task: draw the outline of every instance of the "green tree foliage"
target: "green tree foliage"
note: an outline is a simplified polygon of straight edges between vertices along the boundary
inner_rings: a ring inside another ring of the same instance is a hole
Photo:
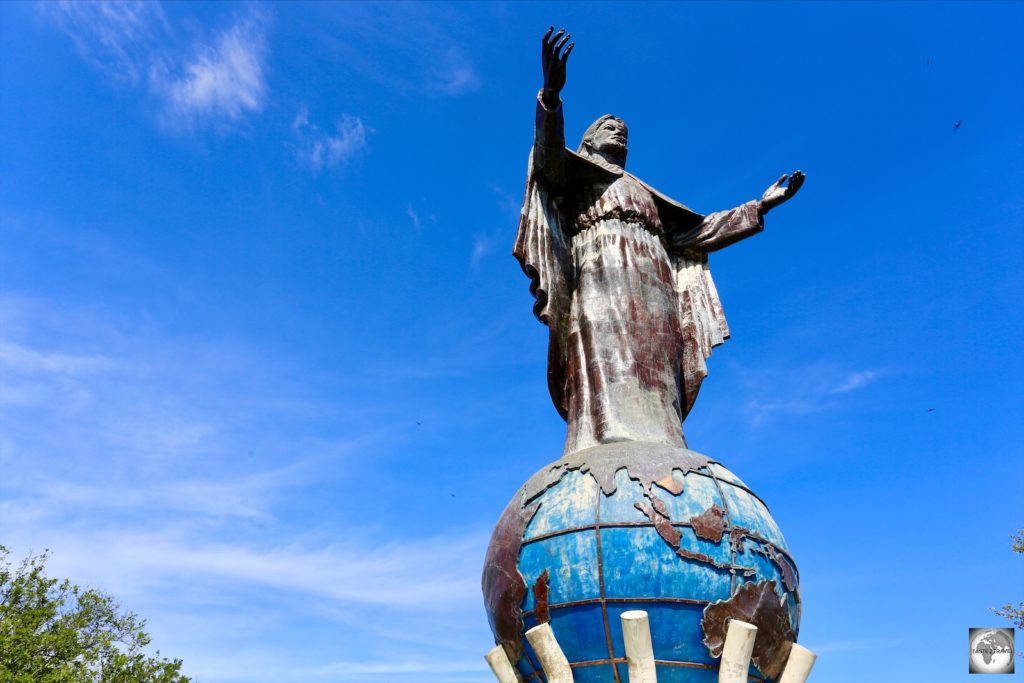
[[[998,615],[1006,618],[1014,623],[1017,628],[1024,629],[1024,601],[1015,607],[1013,604],[1006,604],[1001,608],[992,610]],[[1020,529],[1011,537],[1012,543],[1012,550],[1016,553],[1024,554],[1024,529]]]
[[[47,576],[44,572],[48,554],[30,556],[15,567],[9,559],[10,550],[0,545],[0,683],[189,683],[190,679],[180,674],[181,661],[148,656],[144,651],[151,641],[144,631],[145,622],[133,613],[121,611],[119,605],[108,595]]]

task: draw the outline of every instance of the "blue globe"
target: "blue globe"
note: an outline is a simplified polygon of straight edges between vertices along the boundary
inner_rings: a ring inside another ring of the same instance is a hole
[[[649,616],[659,682],[715,683],[727,619],[739,618],[759,626],[751,674],[764,681],[777,678],[799,627],[800,605],[797,570],[781,533],[762,500],[725,467],[694,451],[655,444],[627,442],[597,446],[554,462],[534,475],[515,495],[498,522],[484,563],[483,590],[492,631],[526,681],[545,681],[538,661],[523,633],[539,623],[548,621],[579,682],[624,683],[628,678],[619,616],[627,610],[643,609]]]

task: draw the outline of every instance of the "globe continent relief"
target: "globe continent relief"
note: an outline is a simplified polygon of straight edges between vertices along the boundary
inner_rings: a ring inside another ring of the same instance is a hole
[[[766,681],[779,677],[791,642],[795,642],[800,620],[798,573],[782,535],[763,502],[743,482],[723,466],[694,451],[655,444],[630,442],[600,445],[554,462],[531,477],[507,506],[495,530],[484,567],[483,590],[492,631],[526,681],[544,681],[537,658],[522,634],[539,623],[549,622],[578,682],[623,682],[628,680],[619,615],[638,608],[648,612],[659,683],[715,683],[727,620],[734,617],[759,626],[751,675]]]

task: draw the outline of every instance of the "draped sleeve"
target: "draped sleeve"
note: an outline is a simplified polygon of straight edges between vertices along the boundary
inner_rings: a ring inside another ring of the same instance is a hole
[[[708,372],[706,362],[714,349],[731,336],[723,307],[709,268],[707,253],[723,248],[763,230],[763,217],[758,213],[756,200],[731,210],[707,215],[696,225],[687,230],[668,231],[667,242],[676,284],[683,341],[682,377],[684,399],[683,418],[688,414],[695,401],[701,385]]]
[[[549,328],[548,377],[549,389],[554,405],[564,419],[569,414],[565,392],[566,362],[573,272],[566,215],[561,195],[565,175],[564,139],[561,107],[548,111],[538,97],[536,137],[528,168],[526,190],[513,252],[530,281],[530,291],[535,300],[533,310],[538,319]]]

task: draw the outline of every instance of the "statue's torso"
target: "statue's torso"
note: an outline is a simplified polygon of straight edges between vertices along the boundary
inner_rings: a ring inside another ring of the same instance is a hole
[[[663,241],[663,226],[652,194],[633,177],[625,175],[579,184],[570,195],[569,215],[572,223],[571,248],[576,284],[572,297],[566,396],[570,399],[567,453],[604,442],[628,440],[683,446],[679,398],[679,378],[682,341],[673,271]]]
[[[609,178],[586,179],[578,183],[571,195],[571,210],[574,234],[593,226],[604,220],[617,219],[627,223],[637,223],[656,236],[663,239],[664,231],[655,201],[650,192],[634,178],[626,173],[617,177]]]

